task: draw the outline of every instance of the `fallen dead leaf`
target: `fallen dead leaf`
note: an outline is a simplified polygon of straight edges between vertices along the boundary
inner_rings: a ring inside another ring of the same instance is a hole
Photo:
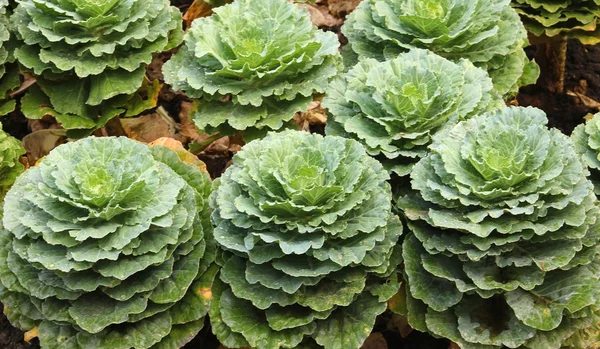
[[[41,119],[31,119],[27,120],[28,125],[29,129],[33,132],[46,129],[61,129],[60,125],[57,123],[55,118],[50,116],[45,116]]]
[[[302,112],[298,113],[294,116],[294,119],[301,129],[305,131],[308,131],[311,125],[325,125],[327,121],[327,114],[326,109],[322,108],[320,101],[317,100],[312,102],[306,112]]]
[[[182,136],[186,137],[188,141],[194,141],[200,138],[200,135],[197,130],[194,123],[191,119],[190,116],[196,106],[191,102],[185,101],[181,103],[181,109],[179,115],[180,125],[179,131]]]
[[[571,91],[567,91],[566,93],[567,95],[579,98],[583,105],[584,105],[589,108],[594,109],[600,110],[600,102],[597,101],[583,94],[577,92]]]
[[[216,155],[222,155],[224,156],[228,154],[230,145],[229,137],[225,136],[227,137],[222,137],[211,143],[204,151],[205,154]]]
[[[362,349],[388,349],[388,347],[387,342],[382,334],[378,332],[374,333],[372,333],[366,340],[361,348]]]
[[[176,132],[176,123],[166,112],[162,107],[159,107],[156,112],[136,118],[121,119],[121,123],[125,132],[128,137],[145,143],[149,143],[161,137],[174,137]]]
[[[184,15],[183,18],[186,28],[190,27],[192,22],[197,18],[209,16],[212,14],[212,7],[202,0],[195,0]]]
[[[314,25],[321,28],[323,27],[327,27],[331,28],[341,26],[343,23],[343,19],[334,17],[330,12],[327,6],[323,5],[318,5],[308,4],[310,5],[299,4],[299,6],[305,6],[311,17],[311,20]]]
[[[37,161],[47,155],[53,149],[64,142],[66,139],[66,130],[62,129],[40,129],[25,136],[22,141],[24,147],[27,153],[27,158],[30,165],[35,165]]]
[[[340,18],[344,18],[356,8],[361,1],[362,0],[328,0],[328,4],[329,12],[334,16]]]
[[[451,342],[448,348],[449,349],[461,349],[461,347],[457,344],[453,342]]]
[[[176,152],[179,157],[181,161],[197,166],[201,170],[207,172],[206,165],[193,154],[186,149],[181,142],[175,139],[168,137],[163,137],[152,141],[149,145],[150,147],[157,146],[164,146]]]
[[[21,94],[27,90],[38,81],[36,79],[32,74],[24,72],[26,73],[23,73],[24,79],[20,87],[16,90],[12,91],[9,95],[10,98],[13,98]]]

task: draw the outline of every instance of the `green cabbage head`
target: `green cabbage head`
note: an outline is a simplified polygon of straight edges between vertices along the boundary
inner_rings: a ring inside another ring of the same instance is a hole
[[[403,242],[404,272],[408,285],[406,289],[406,313],[409,322],[414,328],[448,338],[463,348],[518,348],[539,349],[586,348],[599,341],[600,313],[597,308],[600,303],[600,228],[596,223],[598,215],[597,200],[591,183],[570,139],[555,129],[548,130],[546,115],[539,109],[514,107],[475,117],[460,123],[435,137],[431,154],[421,160],[411,172],[413,193],[397,201],[408,220],[412,233]]]
[[[513,0],[512,5],[521,16],[526,28],[532,33],[537,36],[544,36],[553,37],[559,35],[577,39],[586,44],[592,45],[600,43],[600,0]]]
[[[197,127],[210,132],[234,133],[238,130],[279,129],[299,111],[307,109],[315,93],[324,93],[329,81],[340,69],[339,41],[335,33],[319,31],[312,23],[307,11],[285,0],[239,0],[230,4],[214,9],[214,16],[196,19],[185,38],[185,44],[180,50],[164,67],[165,81],[193,98],[201,98],[197,110],[192,116]]]
[[[43,93],[36,88],[23,102],[25,115],[30,118],[39,118],[46,114],[51,114],[68,130],[92,130],[104,126],[109,119],[123,112],[122,108],[128,98],[142,86],[146,65],[151,62],[153,54],[174,47],[180,43],[183,37],[181,12],[165,0],[18,0],[19,4],[11,18],[22,45],[14,53],[21,65],[34,74]],[[42,113],[39,109],[52,105],[53,111]]]
[[[13,325],[26,331],[38,327],[41,348],[76,348],[147,349],[178,348],[193,338],[203,326],[209,303],[211,284],[217,269],[213,262],[215,253],[207,199],[210,192],[210,178],[196,166],[182,162],[177,153],[163,146],[150,147],[126,138],[91,138],[57,147],[36,167],[30,169],[20,176],[6,196],[4,204],[4,229],[0,233],[0,299],[5,306],[4,311]]]
[[[20,141],[6,133],[6,132],[2,130],[2,125],[0,122],[0,199],[1,201],[18,176],[24,171],[24,167],[19,160],[21,156],[25,154],[25,150]],[[2,215],[2,211],[0,208],[0,219]]]
[[[215,240],[221,252],[217,260],[222,266],[219,282],[215,282],[210,315],[213,331],[224,345],[231,348],[248,347],[260,349],[295,348],[358,349],[370,333],[377,315],[386,309],[386,302],[398,289],[396,268],[400,261],[398,239],[402,232],[402,226],[397,216],[391,213],[391,188],[387,182],[388,174],[377,161],[370,157],[358,142],[339,137],[314,135],[298,131],[287,131],[280,133],[270,133],[263,139],[248,143],[233,159],[233,164],[215,184],[211,202]]]
[[[498,92],[503,95],[510,95],[516,93],[519,86],[536,82],[539,68],[527,59],[523,47],[528,44],[527,33],[515,11],[510,6],[510,0],[363,0],[353,13],[349,15],[342,29],[343,33],[348,37],[351,47],[359,56],[379,59],[394,58],[401,52],[414,48],[428,49],[442,56],[455,61],[461,58],[468,59],[477,66],[488,71]]]
[[[572,133],[571,137],[575,145],[576,151],[581,155],[583,163],[587,166],[590,172],[590,179],[594,185],[596,195],[600,195],[600,113],[599,113],[585,123],[577,126]]]
[[[409,52],[401,54],[396,58],[382,62],[367,58],[352,68],[342,78],[334,80],[330,86],[323,105],[330,111],[326,131],[328,135],[337,135],[354,138],[362,143],[370,154],[382,162],[386,168],[402,176],[408,175],[416,162],[428,153],[427,147],[431,142],[432,136],[441,130],[473,115],[501,107],[504,103],[494,90],[492,82],[485,71],[475,67],[472,63],[464,59],[454,63],[426,50],[414,49]]]

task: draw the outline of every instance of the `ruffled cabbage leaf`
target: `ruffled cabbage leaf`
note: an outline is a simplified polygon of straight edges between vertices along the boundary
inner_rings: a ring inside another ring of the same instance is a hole
[[[561,36],[578,39],[584,44],[593,45],[600,43],[600,0],[513,0],[512,5],[520,15],[527,30],[537,36],[545,36],[550,37]]]
[[[214,300],[209,313],[213,330],[223,345],[230,347],[249,347],[261,349],[294,348],[359,349],[372,330],[376,316],[386,310],[386,301],[398,291],[396,269],[400,261],[400,247],[397,242],[402,232],[402,225],[397,216],[391,213],[391,188],[387,182],[388,174],[376,160],[368,156],[364,148],[356,141],[333,136],[324,137],[299,131],[287,131],[280,133],[270,133],[263,139],[250,142],[234,157],[233,164],[215,184],[211,198],[212,220],[215,227],[215,240],[221,252],[218,261],[222,266],[218,282],[213,289]]]
[[[523,348],[536,349],[585,348],[599,341],[600,291],[600,228],[596,195],[570,139],[555,129],[548,130],[546,115],[539,109],[514,107],[474,117],[434,137],[432,152],[418,163],[411,174],[413,192],[397,201],[408,221],[412,232],[403,243],[404,270],[406,283],[406,317],[414,327],[451,340],[463,348]]]
[[[172,85],[174,89],[184,91],[189,97],[201,99],[192,117],[197,127],[210,133],[217,132],[229,134],[245,130],[274,130],[282,128],[296,113],[307,109],[315,94],[324,93],[329,82],[341,69],[338,38],[334,33],[321,31],[312,24],[307,11],[285,0],[240,0],[213,10],[215,15],[195,20],[185,38],[185,45],[163,67],[166,82]]]
[[[499,94],[509,96],[517,93],[519,86],[535,83],[540,70],[535,63],[528,60],[523,49],[528,43],[527,33],[516,12],[510,6],[510,0],[363,0],[355,11],[349,15],[342,29],[343,34],[348,37],[352,50],[360,57],[375,58],[379,60],[396,57],[399,53],[414,48],[428,49],[442,56],[455,61],[461,58],[467,59],[488,72]]]
[[[30,169],[20,176],[5,197],[3,225],[0,235],[0,299],[5,306],[4,311],[11,324],[23,330],[37,328],[42,348],[82,348],[140,349],[178,348],[193,338],[203,326],[210,302],[210,289],[218,269],[214,263],[215,252],[208,202],[211,183],[208,175],[195,165],[183,162],[177,153],[164,146],[150,147],[127,138],[89,138],[57,147],[37,166]]]
[[[32,106],[53,106],[52,114],[67,130],[73,130],[70,135],[81,137],[105,125],[107,121],[124,111],[123,107],[131,96],[142,86],[146,65],[151,62],[153,54],[172,48],[180,44],[183,34],[181,13],[166,0],[129,0],[125,1],[71,0],[18,0],[19,4],[11,18],[21,45],[15,50],[15,55],[21,65],[36,76],[40,92],[35,88],[36,93],[27,95],[23,103]],[[45,113],[33,112],[41,108],[29,108],[25,114],[29,118],[41,118]]]
[[[333,81],[323,102],[323,106],[327,108],[329,116],[326,131],[328,135],[336,135],[353,138],[361,142],[370,154],[378,159],[389,170],[401,176],[407,176],[416,162],[428,153],[427,148],[433,136],[442,130],[474,115],[499,108],[504,105],[486,72],[474,66],[470,61],[462,59],[458,63],[454,63],[426,50],[414,49],[409,52],[401,54],[396,58],[382,62],[367,58],[352,68],[342,77]]]
[[[0,116],[5,115],[13,111],[16,106],[16,101],[11,99],[7,94],[20,86],[20,76],[17,65],[13,62],[15,61],[13,52],[15,47],[15,38],[11,31],[11,26],[9,20],[8,13],[9,5],[8,0],[0,0]]]
[[[589,178],[594,185],[594,190],[597,196],[600,195],[600,116],[600,112],[590,119],[585,122],[587,123],[578,125],[573,131],[571,137],[575,145],[576,152],[581,156],[583,162],[588,168],[590,172]]]
[[[20,161],[21,156],[25,154],[26,152],[21,142],[8,134],[2,129],[2,125],[0,122],[0,200],[2,200],[7,192],[20,174],[24,171],[24,166]],[[0,208],[0,219],[2,215],[2,211]]]

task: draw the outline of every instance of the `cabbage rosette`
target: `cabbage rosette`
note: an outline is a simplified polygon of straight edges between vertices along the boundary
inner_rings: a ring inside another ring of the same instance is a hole
[[[523,49],[528,43],[526,31],[517,14],[510,6],[510,0],[363,0],[355,11],[349,15],[342,29],[344,35],[348,37],[351,47],[359,56],[379,59],[394,58],[401,52],[414,48],[428,49],[442,56],[455,61],[461,58],[468,59],[477,66],[488,71],[498,92],[503,95],[511,95],[516,93],[519,86],[530,84],[536,81],[539,70],[536,64],[529,61]]]
[[[4,311],[10,322],[24,331],[37,328],[41,348],[108,348],[115,349],[178,348],[193,338],[203,326],[210,299],[210,288],[218,268],[213,264],[215,253],[208,203],[211,182],[207,174],[196,165],[182,162],[178,154],[164,146],[150,147],[126,138],[89,138],[57,147],[35,167],[21,175],[5,197],[3,227],[0,235],[0,299],[5,306]]]
[[[521,348],[538,349],[587,348],[600,340],[599,284],[600,274],[600,230],[596,223],[598,210],[592,184],[586,177],[586,171],[569,138],[554,129],[548,130],[546,115],[540,110],[532,108],[506,108],[493,114],[482,115],[463,122],[435,137],[431,154],[421,160],[411,173],[413,193],[397,202],[407,218],[412,233],[403,243],[404,271],[407,282],[405,312],[409,322],[414,328],[450,339],[462,348]]]
[[[218,261],[222,266],[219,280],[213,289],[214,299],[209,313],[213,330],[223,345],[232,348],[250,347],[259,349],[296,348],[358,349],[373,329],[376,316],[387,309],[386,301],[398,291],[396,268],[400,261],[400,247],[397,243],[403,228],[397,216],[391,213],[391,188],[387,182],[388,174],[377,161],[368,156],[363,147],[357,141],[331,136],[324,137],[298,131],[287,131],[280,133],[269,133],[264,139],[248,143],[233,159],[233,164],[215,184],[211,203],[216,242],[221,251]]]
[[[556,0],[551,1],[545,0],[513,0],[512,5],[520,15],[527,30],[537,36],[543,36],[554,37],[559,35],[577,39],[585,44],[594,45],[600,42],[600,0]]]
[[[123,107],[127,101],[142,85],[147,65],[151,62],[153,54],[172,48],[180,44],[183,35],[181,13],[166,0],[110,0],[106,1],[92,0],[18,0],[19,4],[11,18],[22,45],[14,53],[20,64],[36,76],[40,90],[36,88],[25,97],[23,113],[29,118],[40,118],[46,115],[52,115],[67,129],[80,131],[72,135],[83,136],[104,125],[108,120],[124,111]],[[49,104],[53,108],[47,111]]]
[[[341,70],[341,58],[338,52],[340,42],[334,33],[321,31],[314,26],[307,11],[285,0],[240,0],[214,9],[214,16],[195,19],[185,38],[185,44],[163,68],[166,82],[172,85],[174,89],[184,91],[189,97],[202,99],[192,116],[197,127],[208,132],[218,132],[229,134],[248,129],[257,130],[279,129],[299,111],[305,111],[313,99],[313,94],[324,93],[330,80]]]
[[[382,62],[367,58],[352,68],[342,77],[333,81],[323,102],[329,113],[326,131],[328,135],[337,135],[356,139],[364,145],[370,155],[374,156],[389,170],[401,176],[407,176],[416,162],[428,153],[427,147],[431,142],[432,136],[441,130],[473,115],[499,108],[504,104],[494,89],[492,82],[485,71],[475,67],[471,62],[464,60],[454,63],[426,50],[414,49],[409,52],[401,54],[396,58]]]

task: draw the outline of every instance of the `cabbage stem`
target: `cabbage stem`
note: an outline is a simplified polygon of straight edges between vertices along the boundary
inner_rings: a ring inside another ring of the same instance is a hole
[[[537,49],[536,60],[540,67],[541,72],[538,84],[550,92],[559,93],[564,93],[565,71],[566,64],[567,38],[563,36],[557,36],[544,41],[539,44]]]

